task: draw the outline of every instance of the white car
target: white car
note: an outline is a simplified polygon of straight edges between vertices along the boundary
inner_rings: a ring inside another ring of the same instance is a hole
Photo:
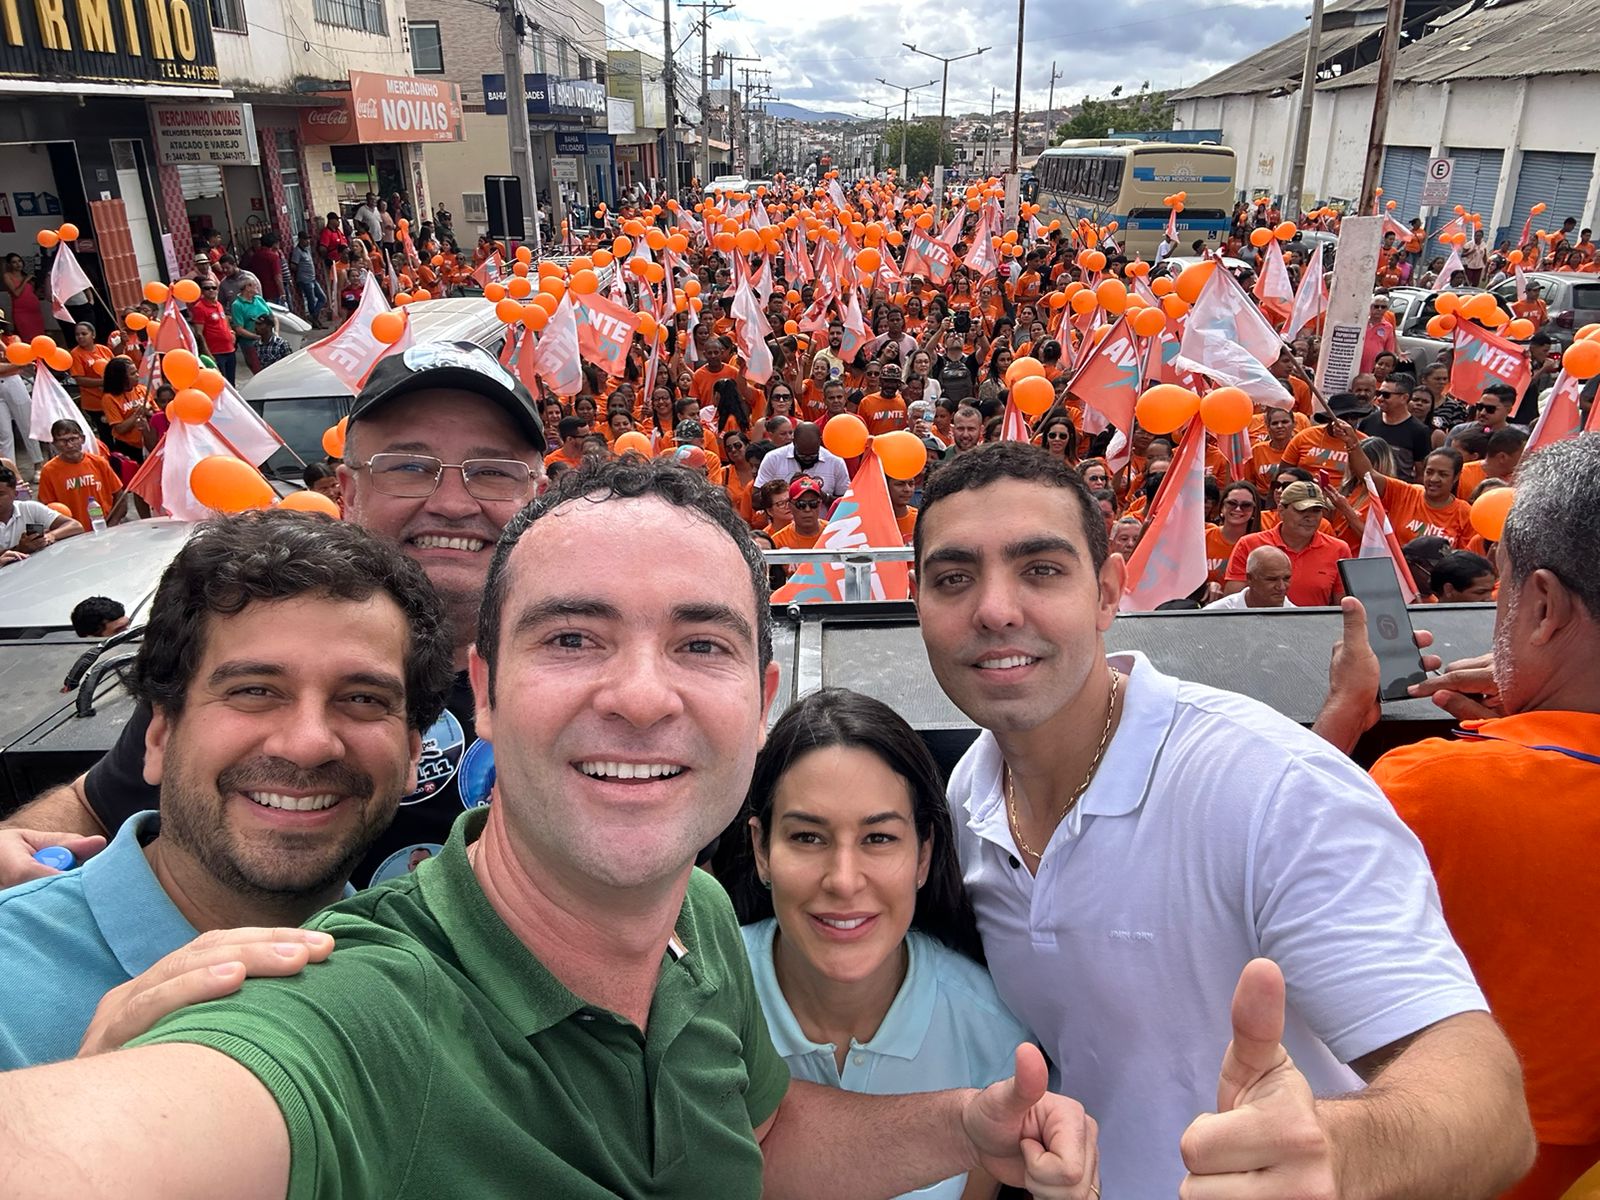
[[[748,191],[751,186],[751,181],[743,175],[726,175],[714,177],[704,189],[704,194],[708,197],[721,193],[741,192]]]

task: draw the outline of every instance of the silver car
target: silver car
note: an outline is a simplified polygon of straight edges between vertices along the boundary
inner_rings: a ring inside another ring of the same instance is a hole
[[[1440,291],[1418,288],[1403,287],[1391,289],[1387,294],[1390,310],[1395,319],[1396,339],[1401,357],[1410,361],[1416,374],[1419,378],[1454,341],[1450,338],[1436,338],[1427,332],[1426,325],[1438,312],[1436,305]],[[1474,294],[1484,289],[1464,286],[1451,289],[1458,295]]]
[[[1549,319],[1543,330],[1563,346],[1570,344],[1578,330],[1589,324],[1600,322],[1600,276],[1577,272],[1551,272],[1535,271],[1524,274],[1527,283],[1539,282],[1541,290],[1541,297],[1548,309]],[[1507,312],[1516,300],[1516,284],[1514,279],[1495,285],[1492,290]]]

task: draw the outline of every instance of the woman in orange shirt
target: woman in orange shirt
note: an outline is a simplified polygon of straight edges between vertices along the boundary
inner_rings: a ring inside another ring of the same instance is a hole
[[[1241,480],[1226,485],[1221,492],[1221,524],[1207,524],[1206,531],[1207,582],[1221,587],[1235,545],[1241,536],[1260,531],[1261,496],[1251,483]]]
[[[1269,409],[1265,414],[1266,437],[1264,441],[1256,441],[1252,446],[1252,460],[1250,468],[1250,481],[1254,483],[1259,493],[1266,493],[1272,490],[1277,468],[1281,464],[1284,450],[1296,431],[1296,424],[1293,413],[1286,409]]]
[[[722,440],[723,457],[726,463],[722,483],[735,509],[748,525],[754,526],[757,520],[754,505],[754,489],[755,469],[748,461],[746,455],[748,443],[744,435],[736,429],[725,434]]]
[[[819,422],[826,417],[826,405],[823,390],[829,379],[829,365],[825,359],[813,358],[810,373],[802,387],[799,399],[799,408],[802,418],[808,421]]]
[[[102,376],[113,355],[108,347],[96,343],[94,326],[86,322],[80,322],[74,328],[75,344],[71,351],[72,363],[70,370],[79,390],[81,408],[93,417],[100,417],[103,409]]]
[[[137,383],[133,363],[126,356],[115,356],[105,366],[103,376],[103,418],[111,431],[118,450],[135,461],[143,461],[147,447],[147,439],[151,433],[149,421],[150,410],[145,401],[145,389]]]

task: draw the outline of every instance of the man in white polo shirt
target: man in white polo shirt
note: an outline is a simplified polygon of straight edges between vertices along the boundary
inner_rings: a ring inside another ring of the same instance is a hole
[[[993,976],[1006,1004],[1040,1040],[1065,1085],[1098,1121],[1106,1197],[1173,1197],[1189,1171],[1187,1196],[1494,1197],[1529,1167],[1533,1143],[1517,1062],[1446,927],[1424,853],[1365,773],[1312,735],[1256,701],[1161,674],[1139,653],[1106,656],[1104,638],[1116,613],[1125,569],[1109,552],[1099,508],[1079,476],[1037,447],[1002,441],[958,457],[929,478],[915,533],[920,623],[931,665],[946,693],[984,731],[954,771],[949,788],[962,864]]]

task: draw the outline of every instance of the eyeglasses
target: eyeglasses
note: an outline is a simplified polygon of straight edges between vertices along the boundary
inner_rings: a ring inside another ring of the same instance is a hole
[[[798,509],[819,509],[821,505],[820,501],[815,499],[807,500],[796,499],[790,502],[792,507]]]
[[[1253,502],[1249,501],[1231,499],[1227,499],[1222,502],[1224,508],[1244,510],[1248,511],[1253,510],[1255,506]]]
[[[1409,393],[1403,390],[1384,389],[1380,389],[1377,395],[1391,397],[1408,397]]]
[[[531,489],[531,468],[520,460],[477,459],[458,464],[449,464],[431,456],[396,453],[375,454],[367,463],[352,464],[355,469],[368,471],[376,490],[387,495],[405,498],[426,498],[434,493],[445,469],[461,471],[464,486],[469,494],[480,500],[519,500],[527,497]]]
[[[772,401],[789,400],[793,399],[792,393],[784,392],[777,392],[771,394],[770,398]]]
[[[80,444],[84,442],[84,437],[80,434],[74,434],[70,435],[59,435],[52,440],[57,444],[67,445]]]
[[[1480,403],[1473,406],[1475,411],[1482,413],[1493,414],[1499,412],[1499,406],[1495,404],[1484,404]]]
[[[1067,440],[1070,436],[1068,432],[1064,430],[1051,430],[1045,436],[1047,440]]]

